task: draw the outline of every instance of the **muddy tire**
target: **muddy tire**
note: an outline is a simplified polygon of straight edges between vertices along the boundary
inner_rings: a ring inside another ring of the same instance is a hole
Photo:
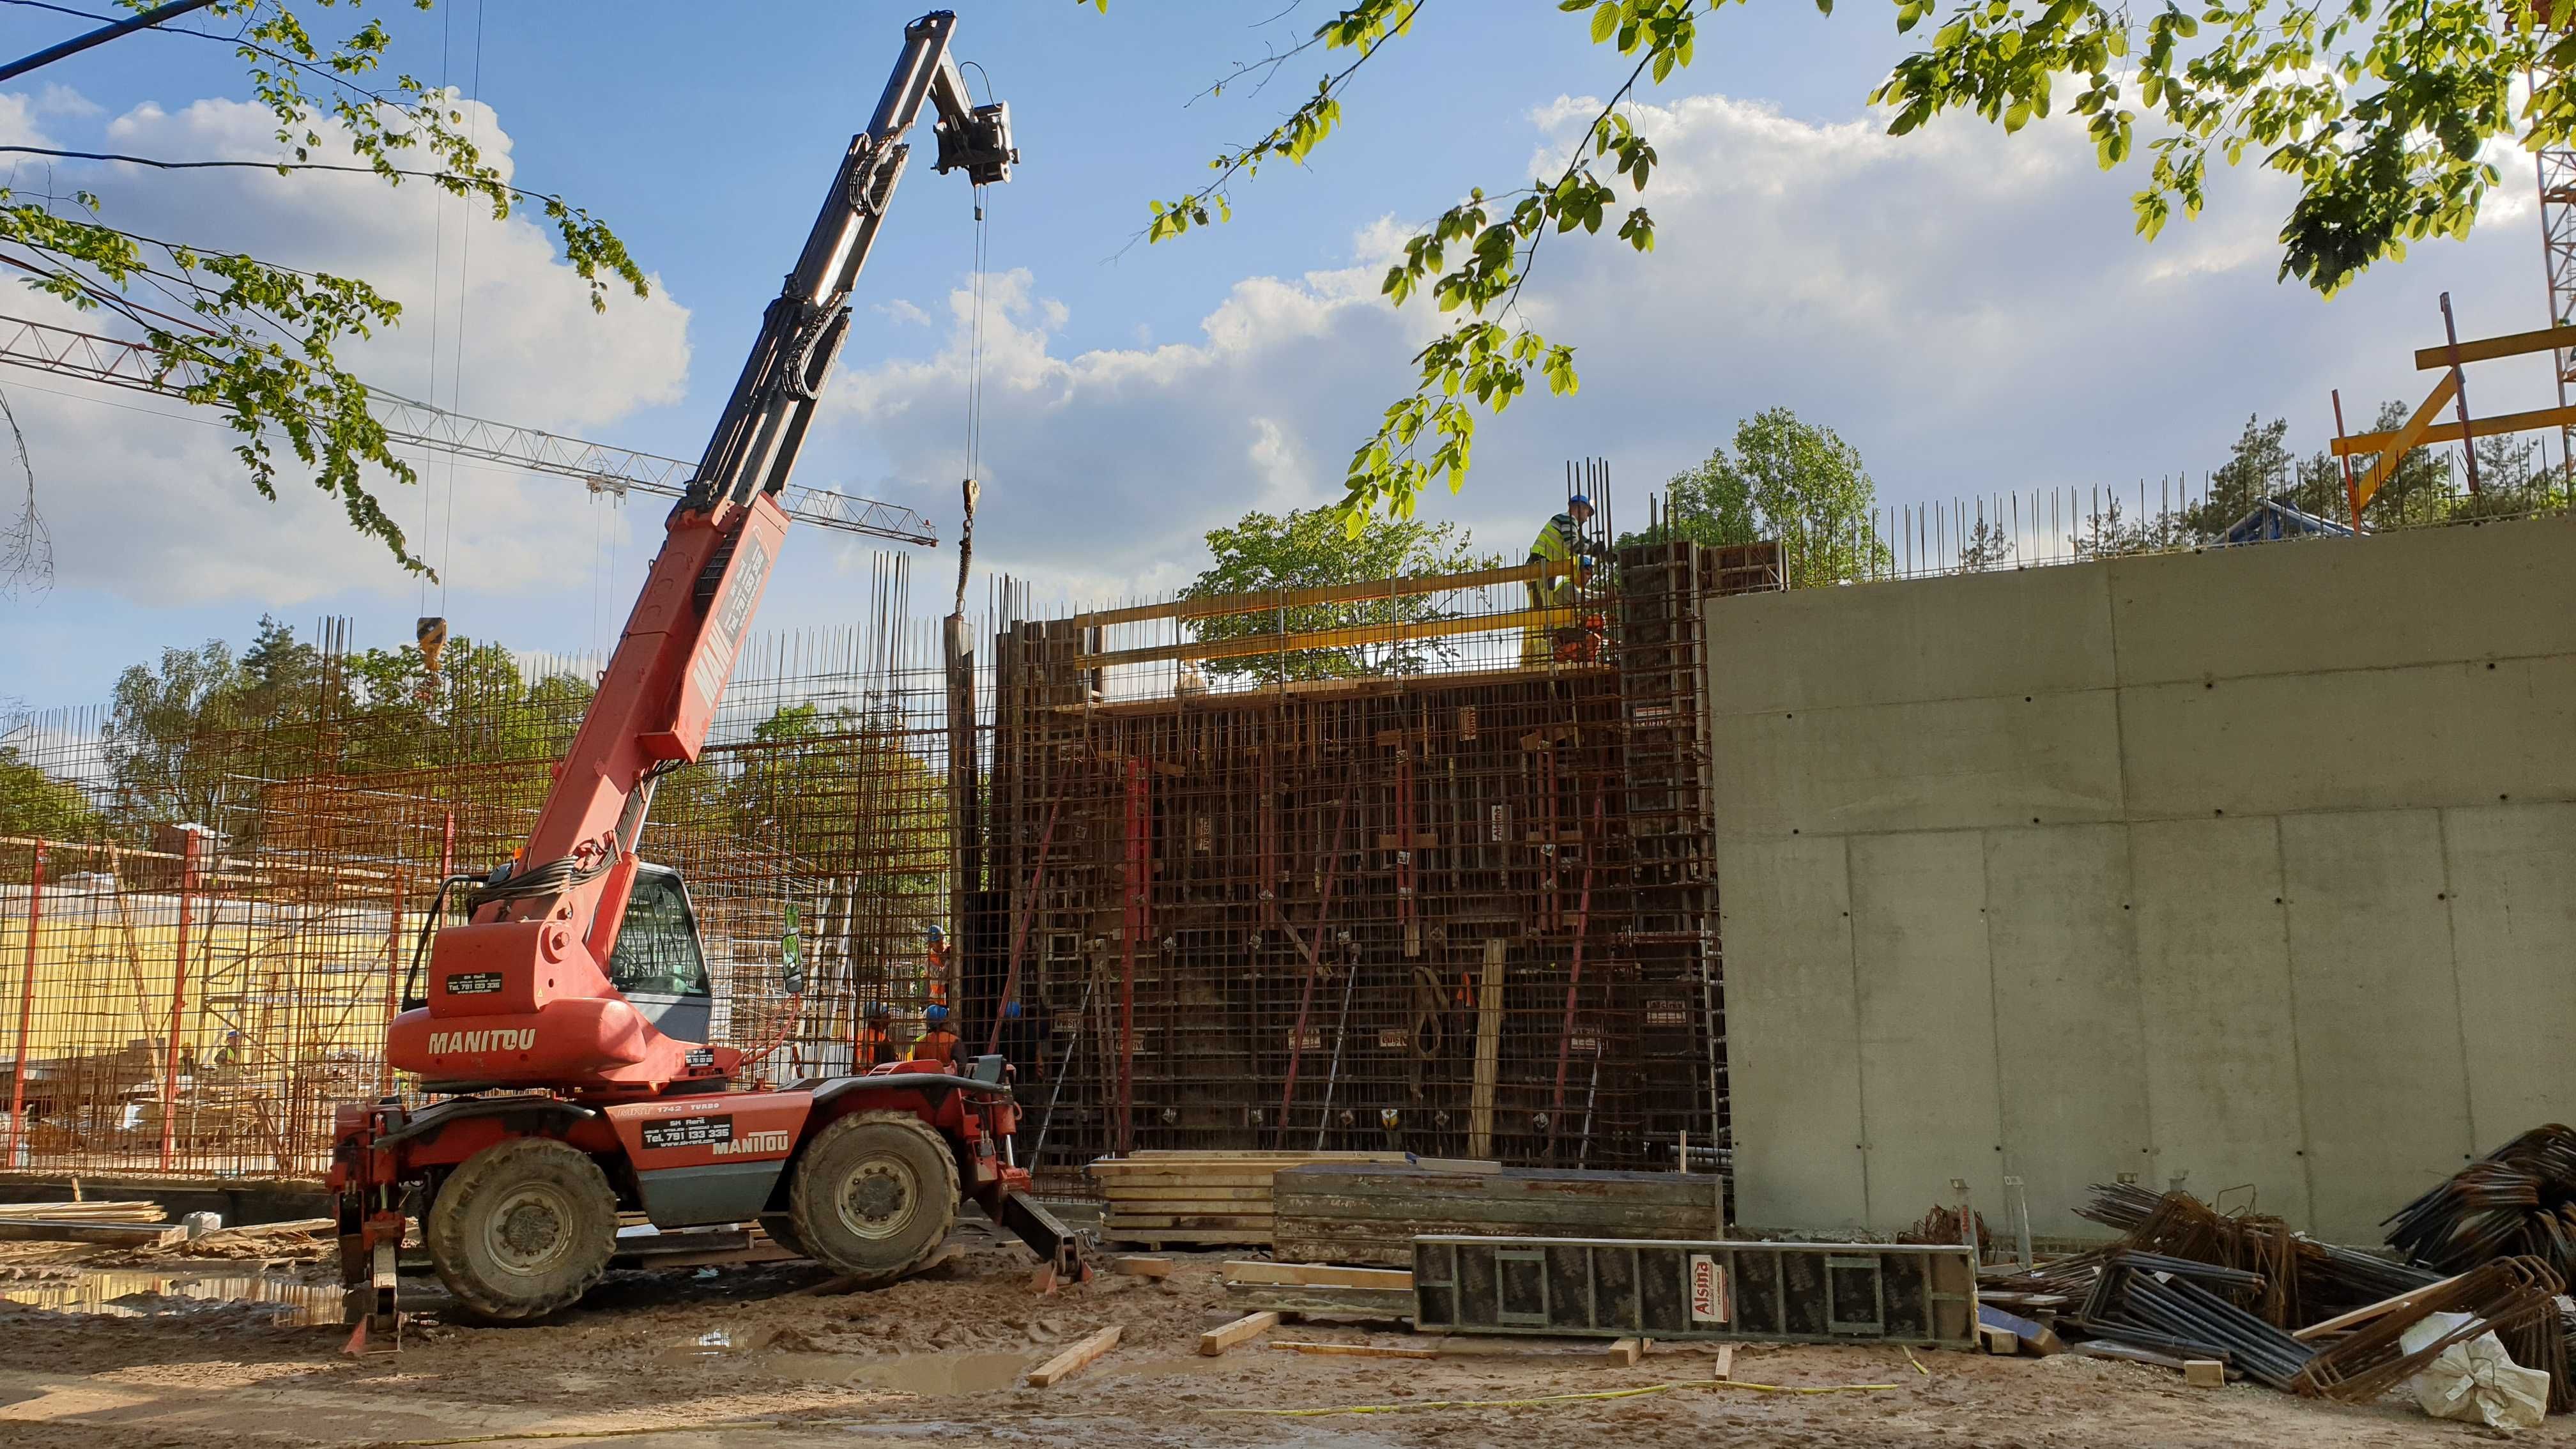
[[[954,1156],[944,1137],[909,1113],[881,1111],[855,1113],[832,1124],[807,1144],[796,1165],[789,1195],[793,1230],[804,1251],[816,1261],[868,1288],[894,1282],[918,1268],[937,1252],[956,1222],[959,1187]]]
[[[796,1234],[792,1215],[784,1213],[763,1213],[758,1220],[763,1230],[771,1240],[790,1252],[803,1257],[812,1257]]]
[[[537,1321],[574,1304],[601,1278],[613,1251],[618,1218],[616,1198],[603,1171],[591,1157],[566,1143],[548,1138],[513,1138],[482,1150],[456,1169],[440,1186],[423,1229],[437,1273],[466,1312],[485,1323],[511,1324]]]

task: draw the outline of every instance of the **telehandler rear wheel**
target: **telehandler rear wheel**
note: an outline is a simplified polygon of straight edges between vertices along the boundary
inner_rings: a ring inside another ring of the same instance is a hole
[[[959,1195],[958,1174],[951,1147],[939,1133],[907,1112],[857,1112],[829,1126],[805,1147],[794,1170],[789,1202],[795,1236],[813,1259],[867,1288],[892,1283],[925,1263],[939,1248],[956,1222]]]
[[[530,1137],[502,1141],[471,1156],[442,1183],[424,1223],[424,1236],[439,1276],[470,1315],[497,1324],[532,1322],[571,1306],[600,1279],[613,1252],[617,1220],[617,1200],[603,1171],[590,1156],[559,1140]]]

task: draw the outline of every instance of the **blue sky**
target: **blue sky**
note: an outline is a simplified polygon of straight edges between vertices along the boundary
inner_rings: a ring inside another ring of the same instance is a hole
[[[2249,412],[2289,416],[2302,451],[2322,441],[2328,386],[2356,405],[2422,389],[2404,353],[2433,339],[2433,295],[2450,289],[2472,335],[2544,321],[2527,160],[2512,156],[2492,224],[2468,244],[2431,244],[2329,303],[2271,280],[2284,187],[2244,172],[2221,178],[2212,216],[2147,248],[2128,235],[2133,172],[2101,177],[2071,125],[2037,125],[2013,139],[1970,119],[1890,142],[1862,101],[1901,47],[1883,7],[1740,6],[1708,24],[1695,66],[1646,98],[1667,169],[1653,195],[1667,241],[1647,260],[1603,239],[1558,250],[1531,292],[1545,326],[1583,348],[1584,394],[1520,407],[1485,434],[1467,494],[1426,507],[1511,550],[1545,511],[1563,457],[1611,456],[1632,499],[1774,402],[1835,426],[1861,448],[1889,501],[2142,479],[2215,465]],[[1437,8],[1353,93],[1340,136],[1304,170],[1274,169],[1240,189],[1235,222],[1174,244],[1131,245],[1149,198],[1193,186],[1220,144],[1257,135],[1317,79],[1319,55],[1290,61],[1267,92],[1192,99],[1233,64],[1297,42],[1330,7],[1286,2],[966,0],[958,48],[1012,104],[1025,162],[992,205],[985,540],[978,558],[1070,598],[1154,592],[1187,580],[1200,532],[1247,509],[1327,502],[1349,448],[1403,386],[1403,358],[1431,319],[1371,301],[1387,246],[1470,184],[1513,185],[1572,138],[1569,99],[1603,94],[1626,69],[1546,0]],[[386,276],[413,315],[363,358],[371,380],[482,414],[693,456],[839,153],[876,98],[910,7],[841,4],[459,3],[425,16],[385,3],[398,68],[476,95],[524,186],[561,193],[612,221],[662,289],[592,320],[534,232],[473,222],[418,191],[241,174],[179,186],[96,167],[53,178],[98,189],[115,217],[169,222],[285,260]],[[420,593],[309,497],[257,505],[209,427],[165,418],[171,405],[0,371],[25,426],[59,555],[53,591],[0,605],[0,694],[42,706],[100,699],[119,668],[166,645],[245,636],[258,615],[353,614],[361,645],[405,639]],[[964,388],[953,303],[971,269],[966,190],[918,167],[857,296],[862,322],[799,480],[914,503],[953,536]],[[431,466],[398,518],[430,506],[456,629],[538,651],[595,648],[632,595],[659,513],[604,518],[574,484]],[[3,129],[73,148],[256,154],[259,117],[203,103],[247,95],[223,45],[146,34],[21,81]],[[762,623],[817,628],[854,619],[865,559],[839,539],[797,539]],[[0,51],[33,50],[80,22],[2,6]],[[2480,411],[2546,402],[2537,368],[2480,382]],[[946,550],[914,562],[927,578],[954,568]]]

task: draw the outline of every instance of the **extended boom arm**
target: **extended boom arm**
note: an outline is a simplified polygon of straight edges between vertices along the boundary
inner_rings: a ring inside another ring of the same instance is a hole
[[[942,10],[917,19],[866,131],[852,138],[795,268],[772,303],[695,476],[668,517],[664,544],[522,852],[474,893],[471,920],[436,936],[425,1007],[396,1018],[388,1048],[395,1065],[444,1088],[505,1085],[650,1092],[683,1077],[723,1078],[738,1054],[664,1036],[612,986],[607,970],[638,864],[635,853],[657,774],[698,757],[788,525],[779,503],[850,322],[847,300],[875,242],[910,152],[903,138],[927,102],[937,110],[938,171],[964,170],[977,186],[1007,179],[1015,156],[1005,103],[971,106],[949,47],[956,16]]]

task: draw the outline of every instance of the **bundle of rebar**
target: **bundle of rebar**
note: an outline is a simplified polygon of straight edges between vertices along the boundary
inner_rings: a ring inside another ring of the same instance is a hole
[[[2183,1191],[2159,1194],[2133,1184],[2097,1185],[2083,1216],[2124,1231],[2123,1247],[2255,1273],[2264,1280],[2263,1292],[2248,1307],[2275,1328],[2291,1330],[2437,1282],[2444,1275],[2316,1241],[2296,1232],[2279,1218],[2252,1214],[2221,1214]]]
[[[2414,1295],[2404,1307],[2370,1320],[2309,1360],[2289,1386],[2301,1394],[2366,1403],[2409,1378],[2451,1347],[2494,1331],[2518,1364],[2550,1373],[2552,1407],[2563,1407],[2571,1401],[2558,1298],[2565,1285],[2547,1263],[2532,1255],[2494,1259]],[[2411,1352],[2401,1342],[2406,1332],[2432,1314],[2466,1314],[2464,1321]]]
[[[2576,1129],[2554,1123],[2528,1131],[2465,1168],[2385,1220],[2390,1229],[2386,1241],[2410,1261],[2445,1274],[2456,1274],[2500,1258],[2527,1255],[2544,1261],[2562,1280],[2576,1272]]]
[[[2316,1351],[2251,1312],[2236,1299],[2261,1299],[2269,1286],[2261,1274],[2161,1254],[2117,1249],[2109,1252],[2079,1317],[2079,1326],[2099,1335],[2193,1358],[2216,1359],[2271,1387],[2287,1389]]]

